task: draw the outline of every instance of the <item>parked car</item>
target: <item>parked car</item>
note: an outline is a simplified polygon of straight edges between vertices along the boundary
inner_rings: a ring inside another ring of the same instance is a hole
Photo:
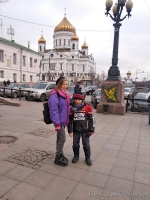
[[[71,96],[70,97],[70,105],[72,102],[74,91],[74,86],[68,86],[68,91],[69,91]],[[84,87],[83,86],[81,92],[82,92],[84,96],[84,100],[86,96],[86,92]]]
[[[11,94],[13,98],[17,98],[20,94],[21,91],[21,95],[22,97],[25,89],[26,91],[27,87],[29,90],[30,86],[31,85],[24,83],[19,83],[21,84],[17,83],[13,83],[11,84],[7,87],[5,87],[5,96],[7,97],[11,97]],[[4,88],[2,89],[0,89],[0,96],[3,96],[4,94]]]
[[[134,89],[132,93],[132,97],[135,97],[137,93],[144,93],[142,92],[147,93],[150,91],[150,89],[146,87],[138,87],[134,88]]]
[[[128,98],[132,98],[133,94],[132,96],[133,88],[124,88],[124,99]]]
[[[50,91],[56,86],[56,83],[55,82],[51,82],[41,81],[37,83],[30,88],[25,91],[24,94],[25,99],[28,100],[28,94],[29,96],[29,100],[32,99],[34,99],[42,101],[42,102],[48,99],[50,95]]]
[[[147,99],[150,95],[150,93],[137,93],[135,97],[134,98],[134,103],[132,109],[134,111],[143,111],[148,112],[148,104],[146,100],[147,100]]]
[[[97,108],[97,104],[100,102],[101,98],[101,89],[96,89],[91,96],[91,103],[93,103],[93,107],[96,109]]]
[[[86,93],[87,95],[91,95],[95,90],[97,87],[98,86],[87,86],[86,88],[85,86]]]

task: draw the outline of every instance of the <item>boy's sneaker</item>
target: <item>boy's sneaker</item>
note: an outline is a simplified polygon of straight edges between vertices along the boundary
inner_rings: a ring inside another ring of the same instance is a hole
[[[62,154],[58,155],[56,155],[54,163],[61,166],[67,166],[68,164],[68,159]]]
[[[79,156],[77,155],[75,155],[72,160],[72,163],[77,163],[78,159],[79,161]]]
[[[92,164],[92,162],[90,158],[86,158],[86,162],[88,166],[91,166]]]

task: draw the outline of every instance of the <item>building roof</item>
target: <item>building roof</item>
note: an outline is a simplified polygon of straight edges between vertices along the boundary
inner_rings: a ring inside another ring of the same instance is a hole
[[[38,41],[38,43],[46,43],[46,41],[43,37],[42,35],[41,37]]]
[[[40,55],[38,52],[31,50],[31,49],[16,43],[13,41],[8,40],[0,37],[0,42],[5,44],[8,45],[13,46],[13,47],[21,49],[28,52],[34,53]]]
[[[88,46],[85,41],[83,45],[82,44],[82,49],[88,49]]]
[[[66,15],[61,22],[55,27],[54,32],[66,31],[76,33],[75,27],[70,23],[66,17]]]
[[[71,36],[71,40],[77,40],[78,42],[79,38],[75,33]]]

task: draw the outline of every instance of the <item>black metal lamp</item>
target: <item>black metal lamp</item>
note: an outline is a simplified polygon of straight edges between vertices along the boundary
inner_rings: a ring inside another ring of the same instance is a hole
[[[112,9],[113,15],[113,17],[109,12],[113,4],[113,1],[111,0],[107,0],[106,3],[106,11],[105,15],[108,16],[108,14],[115,23],[113,24],[114,28],[114,39],[113,50],[112,65],[108,71],[108,75],[107,80],[114,80],[119,81],[120,79],[120,71],[117,65],[118,63],[118,56],[119,38],[119,34],[120,26],[123,25],[119,22],[123,21],[128,15],[128,19],[131,15],[132,8],[133,6],[133,2],[130,0],[117,0],[117,4],[116,2]],[[127,13],[122,19],[121,16],[124,6],[126,6],[127,12]]]

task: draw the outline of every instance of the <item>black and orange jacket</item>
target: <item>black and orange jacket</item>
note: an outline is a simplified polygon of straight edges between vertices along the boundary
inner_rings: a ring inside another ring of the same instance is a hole
[[[88,104],[83,104],[85,105],[78,110],[74,112],[73,113],[72,106],[70,108],[70,112],[68,128],[68,133],[77,132],[81,133],[86,132],[84,133],[90,132],[94,132],[95,130],[95,120],[92,110],[91,106]]]

